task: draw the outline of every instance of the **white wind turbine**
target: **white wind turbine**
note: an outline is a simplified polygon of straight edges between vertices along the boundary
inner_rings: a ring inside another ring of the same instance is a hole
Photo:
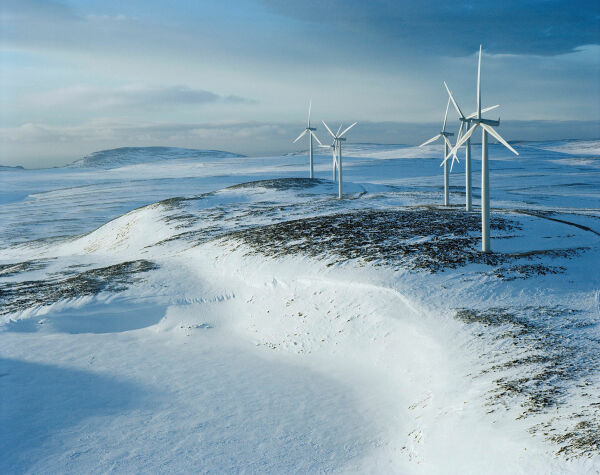
[[[338,179],[338,199],[342,199],[343,188],[342,171],[342,142],[347,139],[342,137],[353,127],[358,123],[355,122],[340,133],[341,124],[336,134],[334,134],[324,121],[322,121],[324,125],[333,138],[334,159],[337,163]],[[337,153],[337,159],[335,158]]]
[[[309,105],[307,126],[303,132],[292,142],[295,143],[306,134],[310,135],[309,136],[309,150],[310,172],[310,179],[313,179],[314,175],[313,156],[313,138],[321,145],[320,141],[314,132],[317,128],[311,127],[310,119],[312,100],[310,100]]]
[[[489,177],[488,154],[488,133],[515,154],[519,153],[507,143],[491,126],[499,126],[500,121],[489,120],[482,118],[481,97],[481,64],[482,48],[480,44],[478,67],[477,84],[477,113],[476,117],[469,119],[461,119],[462,122],[466,122],[468,129],[464,135],[457,142],[454,147],[445,158],[445,161],[463,145],[471,136],[478,127],[481,127],[482,133],[482,140],[481,201],[482,223],[482,252],[490,252],[490,245],[489,234],[490,230],[489,217],[489,208],[490,204],[489,197]],[[458,111],[458,107],[452,97],[452,100]]]
[[[420,147],[427,145],[436,141],[441,137],[444,141],[444,156],[445,158],[448,154],[449,149],[452,149],[452,145],[447,137],[455,135],[445,131],[446,127],[448,111],[450,103],[450,98],[448,101],[445,113],[441,132],[427,141],[420,145]],[[444,167],[444,205],[448,207],[449,201],[449,173],[447,160],[444,159],[442,163]],[[458,159],[455,154],[452,161],[452,166],[455,158],[458,162]]]
[[[466,211],[468,212],[472,211],[472,179],[471,156],[471,141],[469,137],[466,142],[465,161],[465,171]],[[459,115],[460,125],[459,131],[457,137],[457,143],[460,139],[462,134],[463,127],[466,123],[466,129],[471,125],[471,121],[478,116],[478,112],[475,112],[470,115],[465,117],[455,100],[445,81],[444,85],[452,102],[454,107]],[[482,114],[500,106],[498,104],[481,110]],[[452,164],[454,161],[455,155],[453,155]]]
[[[337,181],[337,152],[336,141],[334,140],[331,145],[318,145],[322,148],[326,148],[331,149],[332,153],[332,179],[333,181]],[[341,128],[341,124],[338,130],[338,133]]]

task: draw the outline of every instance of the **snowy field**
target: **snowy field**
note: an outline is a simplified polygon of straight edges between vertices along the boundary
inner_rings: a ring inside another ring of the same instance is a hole
[[[331,179],[331,155],[316,156],[316,181],[306,179],[308,166],[306,154],[251,158],[222,152],[161,148],[122,149],[99,152],[66,167],[38,170],[0,168],[0,473],[322,473],[600,473],[600,141],[517,142],[518,158],[499,145],[490,145],[493,254],[480,254],[480,214],[464,212],[464,166],[456,165],[451,176],[451,206],[443,207],[442,148],[348,144],[344,149],[345,200],[336,200],[337,186]],[[474,146],[474,204],[479,204],[479,146]]]

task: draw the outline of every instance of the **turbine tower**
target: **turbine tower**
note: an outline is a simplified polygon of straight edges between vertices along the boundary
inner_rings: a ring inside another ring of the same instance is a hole
[[[420,145],[420,147],[427,145],[436,141],[441,137],[444,141],[444,156],[445,158],[448,154],[449,149],[452,149],[452,145],[447,137],[455,135],[445,131],[447,122],[447,117],[450,103],[450,99],[448,99],[447,105],[445,113],[441,132],[427,141]],[[444,159],[442,163],[444,167],[444,205],[448,207],[449,201],[449,173],[447,160]],[[458,162],[458,159],[455,154],[452,161],[452,166],[455,158]]]
[[[340,125],[335,135],[323,120],[324,125],[333,138],[334,158],[337,162],[338,180],[338,199],[342,199],[343,191],[342,166],[342,142],[347,139],[342,137],[353,127],[358,123],[355,122],[344,130],[343,132],[339,132],[342,126]],[[335,157],[337,152],[337,161]],[[335,166],[334,169],[335,172]]]
[[[477,82],[477,110],[476,117],[469,119],[461,119],[469,127],[464,136],[459,139],[444,161],[448,160],[449,156],[457,151],[463,143],[467,141],[479,126],[482,132],[482,150],[481,191],[482,234],[482,252],[490,252],[490,242],[489,238],[490,228],[489,219],[490,213],[489,208],[490,204],[489,195],[489,175],[488,152],[488,134],[491,135],[516,155],[519,155],[517,151],[508,144],[492,127],[499,125],[500,120],[496,121],[482,118],[481,97],[481,66],[482,48],[480,44],[478,67]]]
[[[295,143],[301,138],[308,133],[309,139],[309,151],[310,173],[310,179],[313,179],[314,175],[313,156],[313,137],[321,146],[321,143],[314,132],[318,129],[311,127],[310,119],[312,100],[310,100],[309,105],[307,126],[303,132],[292,142]]]
[[[470,138],[466,140],[465,161],[465,208],[467,212],[472,212],[472,178],[471,155],[471,143]],[[470,115],[465,117],[455,100],[445,81],[444,85],[451,101],[459,116],[460,126],[457,138],[457,143],[460,139],[462,134],[463,127],[466,123],[466,128],[468,129],[472,121],[479,113],[475,112]],[[498,107],[500,105],[495,105],[481,110],[482,114]],[[453,155],[453,163],[455,157]]]
[[[320,146],[318,147],[331,149],[332,153],[332,181],[337,181],[337,153],[336,144],[335,140],[334,140],[331,145],[318,145]]]

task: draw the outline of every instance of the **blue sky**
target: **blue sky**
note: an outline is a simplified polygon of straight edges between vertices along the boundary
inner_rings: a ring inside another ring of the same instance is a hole
[[[600,137],[600,4],[596,1],[556,1],[546,0],[445,2],[433,1],[342,0],[293,2],[281,0],[147,1],[78,0],[74,1],[4,0],[0,7],[0,165],[50,166],[65,163],[95,150],[121,146],[162,145],[223,149],[248,154],[285,152],[299,148],[290,143],[302,126],[309,97],[313,98],[314,119],[335,122],[360,121],[350,140],[414,144],[434,134],[447,101],[441,82],[446,79],[464,109],[475,107],[476,51],[483,42],[483,103],[501,104],[502,132],[510,140],[590,137]]]

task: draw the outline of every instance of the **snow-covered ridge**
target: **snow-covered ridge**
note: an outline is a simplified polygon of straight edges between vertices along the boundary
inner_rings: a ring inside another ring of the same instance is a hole
[[[10,166],[0,165],[0,171],[17,171],[24,170],[24,167],[20,166]]]
[[[114,149],[98,151],[74,162],[70,166],[78,167],[115,168],[121,166],[178,159],[188,159],[192,160],[206,158],[228,158],[243,157],[243,155],[223,151],[213,150],[208,150],[192,149],[173,147],[123,147]]]
[[[571,155],[600,156],[600,140],[564,140],[560,141],[555,141],[539,143],[534,144],[539,148],[551,151],[566,153]]]

